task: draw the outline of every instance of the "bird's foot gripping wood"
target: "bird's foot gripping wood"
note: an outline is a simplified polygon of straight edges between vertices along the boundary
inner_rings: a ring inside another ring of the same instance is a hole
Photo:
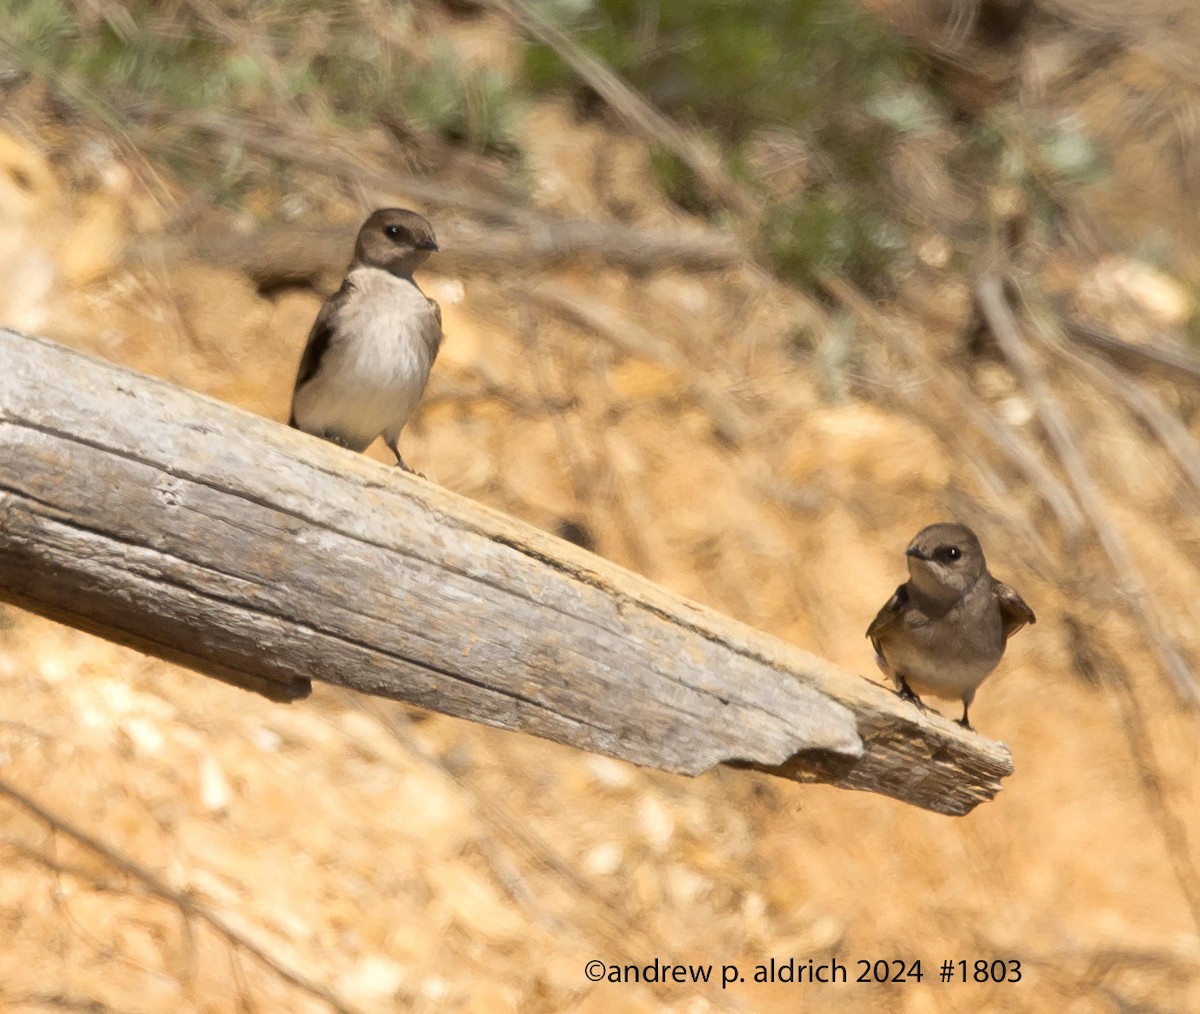
[[[388,447],[394,455],[396,459],[396,463],[395,467],[399,467],[403,471],[409,474],[415,475],[422,479],[426,478],[423,473],[416,472],[407,465],[400,452],[398,446],[398,440],[386,441]]]
[[[906,680],[901,676],[896,677],[899,688],[897,692],[899,697],[914,704],[922,713],[927,713],[929,709],[918,696],[909,686]]]
[[[397,460],[394,467],[398,467],[404,472],[408,474],[413,475],[423,480],[428,481],[425,474],[414,470],[406,464],[401,457],[397,454]]]

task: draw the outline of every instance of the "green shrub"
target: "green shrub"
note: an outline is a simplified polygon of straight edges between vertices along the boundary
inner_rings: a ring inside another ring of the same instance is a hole
[[[911,84],[912,59],[900,42],[848,0],[662,0],[653,6],[628,0],[600,0],[585,11],[557,9],[565,28],[665,112],[722,140],[730,170],[758,184],[745,168],[744,149],[756,131],[784,127],[795,131],[815,153],[825,172],[801,194],[763,196],[771,208],[763,224],[762,245],[782,275],[806,283],[821,269],[847,273],[872,291],[887,287],[887,266],[903,249],[901,224],[885,204],[884,154],[898,133],[924,127],[909,107],[920,102]],[[666,194],[689,211],[712,210],[678,160],[655,152],[651,165]],[[547,47],[536,43],[526,48],[525,77],[534,91],[582,87]]]
[[[463,68],[450,47],[432,42],[423,53],[401,52],[383,42],[382,26],[393,36],[412,36],[410,7],[379,0],[354,4],[289,0],[228,5],[203,18],[199,7],[181,2],[142,0],[99,7],[106,17],[87,15],[89,7],[56,0],[0,0],[5,5],[2,49],[17,64],[41,76],[67,100],[112,110],[169,112],[174,109],[216,109],[231,113],[267,113],[290,110],[354,127],[377,121],[381,111],[482,151],[511,153],[520,98],[511,82],[491,68]]]

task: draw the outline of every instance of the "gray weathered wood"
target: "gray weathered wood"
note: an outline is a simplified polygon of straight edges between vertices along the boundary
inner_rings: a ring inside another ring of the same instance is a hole
[[[0,598],[281,701],[302,698],[314,678],[690,776],[723,762],[754,767],[787,777],[879,792],[943,813],[962,814],[993,795],[1012,768],[1008,749],[917,710],[873,683],[667,592],[572,545],[392,468],[227,405],[49,342],[0,329]]]

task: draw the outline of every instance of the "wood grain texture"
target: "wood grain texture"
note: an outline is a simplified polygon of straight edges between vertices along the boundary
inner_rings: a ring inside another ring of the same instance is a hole
[[[1012,767],[1008,749],[911,707],[883,688],[655,586],[568,543],[410,476],[273,422],[39,338],[0,329],[0,599],[279,700],[301,699],[317,679],[677,773],[696,775],[721,762],[881,793],[943,813],[962,814],[995,794]]]

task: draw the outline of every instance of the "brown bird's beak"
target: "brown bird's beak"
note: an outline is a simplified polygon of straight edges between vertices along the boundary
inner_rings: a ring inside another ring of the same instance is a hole
[[[436,252],[440,249],[436,240],[429,239],[423,241],[419,244],[418,249],[423,249]]]
[[[917,546],[910,546],[906,551],[907,556],[922,560],[928,559]]]

